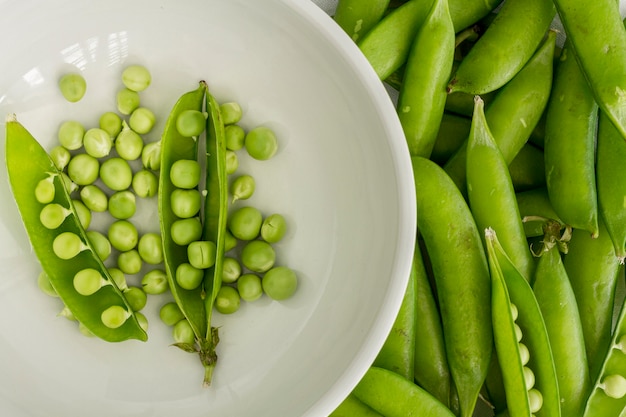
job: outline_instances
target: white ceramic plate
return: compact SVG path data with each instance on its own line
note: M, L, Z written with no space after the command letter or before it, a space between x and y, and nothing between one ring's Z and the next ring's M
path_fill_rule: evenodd
M201 389L202 369L196 356L171 347L170 331L157 318L158 309L169 297L153 296L144 311L151 323L149 341L110 344L80 335L75 324L57 316L61 302L40 292L35 281L39 271L10 192L5 168L0 173L0 415L16 417L55 416L125 417L198 416L323 416L332 411L358 381L378 352L394 319L406 285L414 241L414 193L410 163L403 135L388 95L355 46L320 9L308 0L216 0L186 1L154 0L90 2L65 0L43 2L0 0L0 54L3 64L0 79L0 115L12 113L50 150L59 122L73 118L92 128L102 112L112 110L122 68L131 63L145 64L153 74L153 84L142 96L142 102L160 115L167 114L180 94L195 88L200 79L206 79L218 101L239 101L245 110L244 127L264 124L274 128L281 147L274 160L261 163L242 156L240 170L254 174L259 188L250 203L264 211L284 213L291 227L284 241L277 246L279 260L297 270L301 286L293 298L281 303L265 299L243 306L235 316L216 315L215 324L222 325L218 364L211 389ZM89 85L86 97L76 105L63 101L56 87L57 78L67 70L81 70ZM146 201L135 219L142 232L158 230L154 201ZM0 122L0 157L4 161L4 124ZM164 126L161 117L155 131ZM158 140L154 133L147 140Z

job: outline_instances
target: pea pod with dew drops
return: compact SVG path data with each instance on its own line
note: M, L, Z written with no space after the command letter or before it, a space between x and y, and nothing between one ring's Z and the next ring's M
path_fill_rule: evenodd
M568 252L563 261L568 276L578 305L590 371L592 377L597 374L610 341L612 330L612 321L615 292L620 270L620 264L615 254L615 250L601 218L599 224L599 233L597 238L593 238L583 229L574 229L568 247Z
M479 230L483 230L490 226L498 233L500 242L526 280L530 280L534 269L534 261L527 243L514 191L507 164L492 135L484 115L484 109L482 101L478 95L475 100L475 109L469 138L467 146L466 167L467 171L466 177L469 203L471 211Z
M379 413L387 417L454 417L453 413L446 407L424 390L412 382L393 372L382 368L371 367L353 390L353 394L361 401Z
M626 144L617 128L613 124L605 113L601 110L598 124L596 168L597 192L599 209L608 233L613 243L617 256L623 264L626 254L626 212L623 207L626 200L626 172L623 168L623 164L626 159Z
M516 198L519 211L523 222L525 233L527 238L544 236L543 226L546 219L550 219L555 220L564 225L554 210L548 196L547 190L544 186L533 189L516 193Z
M388 7L390 0L339 0L333 17L335 21L355 42L371 29L377 23L381 20Z
M562 416L581 416L585 399L589 392L591 386L590 377L580 316L574 292L562 262L560 250L565 248L569 233L560 234L561 225L557 222L548 220L544 228L545 233L535 274L533 290L541 311L546 327L556 369Z
M573 52L566 41L566 47L562 50L555 72L555 80L546 115L546 128L544 141L545 168L547 189L552 205L562 220L574 228L584 229L594 236L598 235L598 214L595 171L595 141L598 118L598 107L586 80L580 69Z
M412 266L415 282L415 348L414 361L415 365L414 374L415 382L445 405L448 406L450 399L450 372L446 357L440 314L436 304L420 247L416 245Z
M495 140L506 161L510 164L514 158L527 141L533 130L539 121L545 109L551 90L553 74L553 60L556 37L556 32L550 31L546 39L523 69L499 91L493 101L485 110L486 119ZM456 152L443 167L464 194L466 190L466 143Z
M349 394L329 416L330 417L383 417L382 415L365 404L361 401L353 394Z
M429 157L436 139L443 114L446 97L445 87L451 70L454 56L454 32L448 8L448 0L435 0L429 13L419 30L412 45L406 65L404 80L399 93L397 108L400 121L404 131L411 155Z
M482 94L496 90L503 86L515 76L524 66L532 56L542 41L556 13L554 6L551 2L543 0L506 0L491 24L462 61L448 85L449 92L455 92L459 91L474 94Z
M488 227L485 232L487 250L492 280L492 318L496 350L502 373L508 411L510 417L535 415L540 416L560 416L559 392L554 362L546 328L540 309L532 289L526 279L515 266L498 240L497 233Z
M490 319L490 306L484 302L490 295L490 282L486 259L479 233L468 206L458 189L442 168L426 158L412 157L417 203L417 216L418 232L422 236L432 267L440 308L447 359L452 379L458 393L461 417L471 416L489 366L493 340Z
M58 170L44 149L28 131L11 115L6 122L6 162L12 191L33 249L37 256L54 289L61 298L74 317L92 333L102 339L111 342L117 342L129 339L147 340L147 335L140 325L128 302L93 249L90 242L74 208L69 194ZM70 259L61 259L53 250L54 241L62 234L71 235L81 246ZM57 204L65 217L57 227L51 229L43 225L40 216L44 207L51 204ZM98 277L93 293L89 294L75 286L75 277L85 271ZM103 312L112 307L123 314L122 320L118 327L107 326L102 319ZM37 201L35 189L42 180L50 187L51 198L47 204Z
M412 268L402 304L388 336L373 363L374 366L390 370L402 376L411 381L414 379L415 359L415 339L416 335L415 331L416 321L416 280L414 267Z
M600 0L590 3L584 0L555 0L554 2L567 36L575 52L581 68L587 79L590 87L599 106L616 127L622 136L626 139L626 76L626 36L618 2L614 0Z

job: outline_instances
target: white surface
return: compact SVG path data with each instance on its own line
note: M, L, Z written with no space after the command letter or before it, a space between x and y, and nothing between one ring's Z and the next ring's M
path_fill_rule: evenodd
M299 272L300 288L293 298L281 303L264 300L243 306L235 316L216 316L216 324L222 325L218 364L211 389L201 389L202 370L196 356L172 348L169 332L155 314L168 297L152 297L145 311L151 321L150 341L110 344L81 336L73 323L55 316L60 308L59 301L41 294L34 282L39 271L10 193L5 169L0 169L0 379L0 415L15 417L62 416L66 417L265 416L326 416L359 380L383 342L399 307L409 269L415 230L412 174L404 140L389 97L354 45L317 6L307 0L211 0L193 1L155 0L90 2L63 0L44 2L0 0L0 52L4 64L0 84L0 114L13 113L49 149L60 121L71 118L93 127L100 113L112 109L122 67L131 63L145 63L153 72L153 86L141 96L145 105L165 115L181 94L196 87L198 79L205 78L219 101L236 100L244 106L246 128L265 123L276 130L281 146L274 160L262 163L241 157L241 171L254 173L259 188L250 203L267 212L283 212L292 226L284 242L277 246L279 259ZM55 86L59 74L74 67L82 71L88 82L88 93L79 104L64 103ZM156 230L154 204L147 202L138 221L143 232ZM0 123L0 158L4 161L4 124Z

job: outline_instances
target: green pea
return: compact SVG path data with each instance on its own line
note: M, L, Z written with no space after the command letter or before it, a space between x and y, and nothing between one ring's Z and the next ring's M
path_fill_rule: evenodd
M178 218L189 218L194 216L199 212L202 198L200 192L196 189L176 189L171 193L170 202L172 211Z
M254 240L249 242L243 247L240 258L243 265L250 270L254 272L267 272L274 264L276 255L274 250L270 244L264 241L258 240Z
M78 235L71 232L63 232L56 237L53 241L53 251L57 257L66 260L72 259L82 251L88 248L83 242Z
M543 403L543 397L541 393L536 389L532 389L528 391L528 397L530 406L530 410L533 414L538 412L542 407Z
M51 283L49 277L45 272L46 271L41 271L39 275L38 276L37 283L40 290L46 294L52 297L58 297L58 295Z
M71 159L68 165L68 176L75 184L83 186L91 184L97 180L99 171L100 164L96 158L87 154L78 154Z
M281 240L284 236L286 232L287 228L286 221L284 217L279 214L273 214L264 219L260 229L261 236L266 242L271 243L275 243Z
M230 175L236 172L239 166L239 162L237 154L233 151L229 150L227 150L225 154L226 166L226 172L229 176Z
M139 311L143 309L147 303L147 295L142 289L138 287L131 286L124 291L124 295L127 301L131 308L133 312Z
M163 262L163 248L161 234L149 232L141 236L138 243L138 251L140 256L146 263L155 265Z
M267 271L262 280L263 291L271 298L275 300L284 300L292 296L296 291L298 283L297 277L294 271L287 267L282 266L278 266Z
M138 311L135 311L134 313L139 325L143 330L147 332L148 330L148 324L149 326L148 320L145 315Z
M169 287L166 272L161 269L155 269L146 273L143 277L141 283L143 290L146 294L156 295L165 293Z
M233 249L237 246L238 241L237 240L228 229L225 232L225 240L224 251L227 252Z
M240 296L236 289L232 287L228 286L222 286L218 292L215 301L215 306L218 312L225 314L230 314L235 313L239 309L240 305Z
M135 194L127 190L119 191L112 194L110 198L108 203L109 211L112 216L117 219L129 219L135 214L136 210L136 203Z
M142 154L144 143L142 137L137 132L132 129L123 121L123 128L117 137L115 143L115 148L119 156L124 159L130 161L138 159Z
M117 260L117 265L120 270L126 274L131 275L136 274L140 272L143 265L143 261L141 257L136 249L132 249L127 251L120 253Z
M85 133L85 129L81 123L77 121L69 120L71 121L66 121L61 124L58 130L57 136L60 144L68 150L76 150L82 147L83 143L83 138Z
M108 238L114 248L120 251L125 252L135 248L138 242L138 232L135 226L127 220L117 220L110 225L108 231Z
M179 134L185 137L198 137L205 129L208 114L195 110L183 110L178 116L176 123L176 128Z
M84 230L88 229L91 223L91 211L86 207L82 201L73 199L72 204L79 220Z
M626 379L622 376L618 374L612 374L614 375L609 375L603 378L600 385L603 390L608 397L616 399L620 399L626 395Z
M173 185L179 188L188 189L195 188L199 184L201 169L199 164L196 160L180 159L172 164L170 172L170 179Z
M81 200L88 209L94 212L102 212L106 211L109 205L108 198L106 194L95 184L91 184L86 186L81 189L80 194Z
M98 231L94 230L90 230L85 233L88 239L97 256L104 262L111 255L112 249L111 244L105 235Z
M202 234L202 226L199 219L196 217L177 220L172 223L171 230L171 237L175 244L182 246L190 244L191 242L199 240Z
M63 185L68 192L70 194L77 190L78 190L79 186L71 180L69 176L64 172L61 172L60 174Z
M249 175L241 175L232 182L231 186L232 204L238 200L244 200L250 198L253 194L255 190L255 181L253 177Z
M175 273L175 277L176 281L181 288L188 290L192 290L196 288L201 284L203 280L204 274L203 270L198 269L194 267L188 263L181 263L177 268Z
M133 176L131 167L126 160L118 157L113 157L103 162L100 168L100 177L103 183L112 190L117 191L127 190L131 185Z
M242 269L240 264L236 258L230 257L225 257L223 260L222 282L227 283L235 283L242 273Z
M146 169L142 169L137 172L133 175L133 179L131 184L134 191L136 195L142 198L147 198L155 196L157 194L158 186L158 179L154 173Z
M57 169L63 171L67 166L71 158L71 155L67 148L60 145L57 145L50 150L49 155Z
M231 125L240 121L242 117L243 112L239 104L235 102L228 102L220 105L219 109L221 114L224 125Z
M122 119L116 113L112 112L104 112L101 116L99 120L99 127L103 130L108 133L111 138L116 138L122 129Z
M151 81L151 75L148 69L141 65L130 65L123 70L122 75L122 83L129 89L133 91L139 92L143 91L150 85Z
M266 127L258 127L249 131L246 135L244 145L249 155L253 158L259 160L267 160L273 157L277 151L278 148L276 136L272 130Z
M172 301L165 304L160 308L159 315L160 318L163 323L169 326L173 326L178 322L184 319L185 317L177 303Z
M94 294L104 286L109 284L102 276L98 270L91 268L85 268L76 273L73 279L73 285L75 290L80 294L84 296L88 296Z
M155 116L153 112L147 108L143 107L140 107L133 111L129 119L129 125L132 130L139 134L145 134L149 133L152 129L154 125L156 120Z
M183 319L174 324L172 333L174 342L178 344L193 345L195 341L195 335L191 326L187 319Z
M225 140L225 145L228 150L237 151L244 147L245 135L245 130L241 126L234 124L225 126L224 130Z
M113 305L104 310L101 314L101 320L104 325L112 329L118 328L122 326L131 315L131 313L121 306L117 305Z
M138 108L140 103L140 99L138 93L127 88L122 88L124 89L119 90L116 96L117 103L117 107L118 111L124 115L129 115Z
M98 128L92 128L87 130L83 139L83 145L87 154L88 154L96 158L102 158L108 156L113 146L113 141L109 133L102 129Z
M255 274L248 273L240 276L237 282L237 289L239 293L241 298L245 301L250 302L254 301L258 299L262 296L263 292L262 282L260 277Z
M52 203L45 206L42 210L40 214L40 221L44 227L48 229L53 230L59 227L64 221L66 217L72 214L71 210L66 209L60 205L56 203Z
M125 275L124 274L119 268L108 268L108 272L118 289L122 291L126 290L128 287Z
M161 140L155 142L151 142L145 145L142 151L142 155L141 157L144 168L150 170L159 170L161 163Z
M69 73L64 75L58 80L58 85L61 93L66 100L73 103L77 102L82 99L86 92L87 87L86 82L84 78L81 74L77 73Z
M56 194L53 176L48 176L47 178L40 180L35 188L35 197L38 202L42 204L46 204L52 202L54 199Z
M215 264L216 258L216 244L211 241L195 241L190 243L187 248L187 252L189 263L194 267L198 269L206 269L211 267Z
M232 212L228 219L228 226L230 231L235 238L242 240L251 240L256 238L259 234L263 220L261 212L257 209L253 207L242 207Z

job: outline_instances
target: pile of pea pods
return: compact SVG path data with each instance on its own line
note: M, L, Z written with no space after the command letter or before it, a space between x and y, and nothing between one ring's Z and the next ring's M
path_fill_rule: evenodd
M417 243L408 288L394 326L369 371L331 416L456 416L619 417L626 409L626 310L622 293L626 238L626 34L617 1L547 0L339 0L334 19L365 55L381 81L397 90L397 111L412 159L417 205ZM559 34L552 27L557 17L563 27Z
M13 114L8 116L6 126L6 162L12 191L34 251L42 267L37 283L46 294L59 298L62 306L60 315L76 322L81 333L110 342L148 338L148 320L142 311L151 295L160 303L159 315L162 322L171 328L174 346L199 356L204 370L203 386L210 385L217 360L218 329L211 324L214 310L221 314L232 314L239 310L242 301L253 302L265 295L276 301L292 297L298 286L296 272L279 262L273 245L282 240L287 231L287 222L281 213L266 213L245 202L255 194L256 182L252 175L239 173L239 151L258 161L270 160L278 151L278 141L273 131L262 125L245 130L240 123L244 112L237 102L218 103L203 80L195 88L181 95L173 107L157 140L149 140L159 116L142 104L141 93L151 85L152 77L146 66L130 65L123 70L120 87L115 96L115 110L101 114L97 127L86 128L78 120L63 120L58 129L58 144L47 152ZM66 101L77 104L86 93L88 84L80 73L69 73L59 79L59 91ZM139 198L144 207L151 205L158 214L148 226L138 227L135 222L142 213L138 206Z

